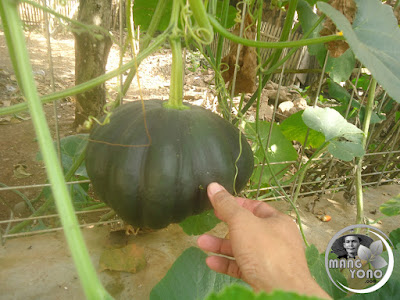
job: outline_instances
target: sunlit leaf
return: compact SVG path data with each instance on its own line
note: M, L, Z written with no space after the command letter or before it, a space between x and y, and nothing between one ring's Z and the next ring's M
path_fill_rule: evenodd
M302 116L303 120L307 126L315 130L324 134L326 142L327 141L340 137L359 144L362 141L363 133L361 130L354 125L346 121L340 113L333 109L328 107L324 108L316 107L307 107Z
M320 147L324 142L325 138L323 134L307 127L302 118L303 111L300 111L294 114L293 114L284 120L279 126L284 136L290 140L299 141L303 146L308 132L307 143L310 147L316 148Z

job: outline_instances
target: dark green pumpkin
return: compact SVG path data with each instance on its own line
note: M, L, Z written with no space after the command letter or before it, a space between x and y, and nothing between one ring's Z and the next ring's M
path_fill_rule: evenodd
M239 130L227 121L215 114L201 107L185 104L190 109L178 110L164 107L165 100L146 100L145 105L145 114L143 114L142 103L139 101L123 105L114 110L109 124L95 127L91 133L86 156L86 168L96 194L106 203L126 222L137 227L162 228L172 223L180 222L189 216L200 213L211 206L207 196L206 187L211 182L220 182L230 193L234 191L233 184L237 165L238 171L236 180L235 191L238 192L244 188L253 170L253 153L244 136L239 139ZM151 138L151 146L146 146L149 142L146 127ZM240 142L242 149L241 156L236 164L240 149Z

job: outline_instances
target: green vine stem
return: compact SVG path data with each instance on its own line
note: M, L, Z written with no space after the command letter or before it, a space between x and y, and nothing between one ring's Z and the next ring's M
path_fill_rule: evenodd
M184 74L183 69L183 63L181 41L181 31L178 24L179 20L180 13L182 8L181 0L174 0L173 2L170 22L170 26L172 26L172 32L169 38L172 54L172 56L170 86L169 100L164 105L165 107L173 109L179 109L183 110L189 108L183 104L183 78Z
M213 40L214 37L213 32L213 28L210 23L209 19L207 17L207 13L202 0L188 0L194 18L196 22L199 27L197 30L199 37L202 38L202 42L205 44L210 44Z
M364 224L364 211L363 200L362 181L362 177L363 157L358 158L356 169L356 175L355 179L356 191L357 212L356 219L356 224ZM377 82L373 77L371 83L371 88L368 95L367 104L365 109L365 113L363 126L363 130L364 134L362 142L365 149L368 136L371 117L374 103L376 87L377 86Z
M22 23L19 18L18 13L18 2L6 0L0 2L0 12L2 20L6 20L7 31L5 31L7 35L12 35L7 37L9 52L13 52L17 60L14 69L18 70L20 77L18 82L24 91L24 95L27 100L37 138L44 160L48 177L52 187L52 191L64 230L65 235L87 299L112 299L99 281L95 270L92 264L82 235L79 228L77 219L74 213L72 202L65 183L64 177L53 143L42 106L37 92L29 57L25 42L25 38L22 29Z
M90 80L82 84L57 92L41 97L42 104L47 103L53 101L57 99L63 98L81 93L91 89L96 86L101 84L108 80L113 78L123 73L128 70L133 68L147 57L159 49L159 48L165 41L168 37L171 31L170 27L155 39L151 45L138 54L135 61L131 61L125 64L119 68L113 70L105 74ZM3 115L14 114L28 109L28 104L25 102L6 107L0 109L0 116Z
M268 48L281 49L285 48L298 47L304 46L313 45L335 41L340 40L344 40L344 37L339 35L332 35L321 37L303 39L295 41L270 42L265 42L249 40L250 39L241 38L231 33L224 28L219 23L215 18L209 15L208 17L215 30L223 36L228 39L236 43L251 47Z

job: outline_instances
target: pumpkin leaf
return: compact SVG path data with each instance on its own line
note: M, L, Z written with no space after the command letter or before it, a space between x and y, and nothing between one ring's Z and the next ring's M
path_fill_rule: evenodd
M381 205L380 208L379 208L382 213L388 216L393 216L400 215L400 194Z
M355 58L353 53L351 50L347 50L344 54L337 58L329 56L327 62L326 71L329 75L335 82L339 82L347 80L350 76L352 72L355 65ZM299 0L297 8L297 11L299 15L299 19L303 29L303 32L306 32L310 30L318 20L319 16L315 14L312 7L315 3L311 5L304 0ZM310 54L315 56L321 66L323 66L327 52L327 50L323 44L319 44L315 45L309 45L308 50ZM309 38L320 37L320 32L323 27L323 23L320 23L314 30Z
M221 222L215 215L213 210L209 210L197 215L191 216L187 218L179 224L185 233L189 235L199 235L204 233L214 228L217 224Z
M218 293L213 293L206 298L206 300L240 300L244 299L249 300L298 300L319 299L315 297L310 297L303 295L299 295L293 292L278 291L274 291L271 293L267 294L263 292L257 294L253 291L246 288L242 286L237 285L233 285L225 288L222 292Z
M302 116L304 122L308 127L324 134L326 142L336 138L343 138L349 141L356 143L361 143L363 136L363 131L358 128L354 125L346 121L340 113L333 109L328 107L324 108L316 107L307 107Z
M362 157L365 153L364 149L362 145L363 144L358 143L343 141L338 141L334 140L330 142L328 146L328 150L334 157L344 161L351 161L353 158L358 157Z
M136 26L141 26L141 30L146 31L150 24L156 8L158 0L135 0L134 3L133 14ZM163 31L167 29L171 17L172 7L172 0L164 0L167 1L164 11L164 13L160 21L158 28L159 31ZM236 11L235 7L229 6L228 14L227 27L228 28L232 27L235 23ZM221 15L222 9L222 1L217 1L217 10L216 14L217 16Z
M146 261L144 255L144 248L139 247L135 244L128 244L127 246L115 248L105 248L100 257L99 266L100 271L107 270L128 272L132 273L136 273L141 270L146 266Z
M65 137L60 140L60 145L62 165L65 173L72 167L74 162L80 155L85 149L88 141L88 134L76 134L78 135L73 135ZM88 177L84 163L75 171L75 175L84 177L88 178ZM37 160L42 160L42 156L40 152L39 152L36 157Z
M176 299L177 300L183 299L187 300L198 299L203 299L212 292L218 292L227 286L235 283L247 286L249 286L241 280L222 274L218 273L209 269L205 262L207 256L204 252L197 248L192 247L185 250L177 259L169 270L166 275L152 290L150 294L150 300L162 300L167 299L172 300Z
M390 232L389 237L393 244L394 245L400 244L400 228L397 229Z
M256 124L251 122L246 122L245 127L245 133L248 139L252 141L252 148L255 158L255 165L257 165L250 180L253 183L259 184L258 183L262 171L261 182L262 180L262 186L266 186L270 184L273 179L270 169L266 166L262 167L261 163L262 163L264 159L263 146L265 149L270 129L270 123L265 121L259 121L259 134L263 147L261 147L256 130ZM271 135L269 149L266 149L266 155L270 163L278 163L286 161L293 161L297 159L297 153L292 144L284 135L278 125L274 124ZM282 164L275 164L271 165L271 169L278 179L283 177L285 173L285 170L291 163L284 163Z
M344 297L346 294L337 288L331 281L326 271L325 264L325 257L324 253L320 254L314 244L306 248L306 257L309 269L313 277L320 286L334 299L338 299ZM345 285L347 284L347 281L343 274L337 269L332 269L334 270L330 270L331 275L334 281L339 282Z
M346 52L339 57L335 58L329 56L326 67L326 70L329 74L331 79L335 82L339 83L348 80L355 66L356 60L353 52L350 48Z
M303 111L300 111L294 114L293 114L283 121L279 126L282 132L288 140L294 140L300 142L303 146L308 130L309 132L307 140L307 144L314 148L320 147L324 142L325 138L323 134L307 127L302 118Z
M398 87L400 84L400 62L398 58L400 55L400 31L397 20L394 15L391 7L387 5L383 5L380 0L355 0L358 10L352 26L345 16L328 4L323 2L318 2L318 8L329 17L342 32L347 42L358 60L368 68L378 82L387 92L394 99L400 103L400 90Z

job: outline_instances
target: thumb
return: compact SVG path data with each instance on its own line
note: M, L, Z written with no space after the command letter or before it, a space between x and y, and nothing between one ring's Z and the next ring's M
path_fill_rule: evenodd
M242 207L238 204L234 196L231 195L224 187L217 183L213 182L208 185L207 190L208 195L211 202L215 210L215 212L218 218L227 223L229 223L234 217L236 215L242 211Z

